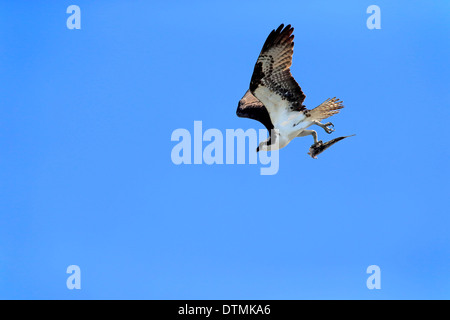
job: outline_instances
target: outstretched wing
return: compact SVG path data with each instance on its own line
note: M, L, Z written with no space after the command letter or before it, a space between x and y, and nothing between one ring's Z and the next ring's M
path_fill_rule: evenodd
M274 127L272 123L268 112L264 105L248 90L243 97L239 102L238 107L236 113L238 117L248 118L256 120L262 123L266 128L269 132L269 134Z
M300 87L293 77L290 71L290 67L292 63L292 59L294 42L293 28L288 24L283 30L284 25L282 23L277 30L272 30L264 44L255 66L250 85L250 92L267 108L273 123L277 122L276 119L282 109L288 109L292 111L301 111L306 109L303 103L305 96Z

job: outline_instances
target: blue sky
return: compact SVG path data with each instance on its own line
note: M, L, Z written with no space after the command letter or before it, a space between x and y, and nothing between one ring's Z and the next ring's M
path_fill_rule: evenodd
M450 3L446 1L266 1L178 2L79 0L73 1L0 1L0 299L450 299L449 172L449 59ZM280 151L280 170L275 176L260 176L260 165L173 165L170 155L175 143L169 139L176 128L193 129L194 120L202 120L204 129L264 128L259 122L235 117L236 104L247 89L255 61L268 33L282 22L294 25L295 43L292 72L306 94L305 105L312 108L333 95L343 99L346 109L331 119L337 131L330 136L318 129L320 139L356 133L355 137L340 142L314 160L306 154L312 137L297 139ZM68 30L66 8L74 3L81 8L81 30ZM81 270L81 290L68 290L66 284L68 265L78 265ZM368 30L366 7L374 4L381 8L381 30ZM381 270L381 290L368 290L366 268L377 264Z

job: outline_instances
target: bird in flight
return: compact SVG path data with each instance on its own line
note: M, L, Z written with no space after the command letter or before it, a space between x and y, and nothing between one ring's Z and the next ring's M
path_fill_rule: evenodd
M281 149L290 143L294 138L312 135L314 142L309 153L313 158L324 150L322 141L318 140L317 131L307 129L311 126L316 125L324 129L329 134L334 131L334 125L330 122L324 123L320 122L337 113L344 107L341 101L335 97L326 100L314 109L309 110L303 103L306 96L290 72L290 67L292 63L294 41L293 28L289 25L281 24L276 30L272 30L265 42L255 65L249 89L239 102L236 114L240 117L250 118L261 122L269 132L269 138L260 143L256 151L267 151ZM340 140L337 140L326 147L328 147Z

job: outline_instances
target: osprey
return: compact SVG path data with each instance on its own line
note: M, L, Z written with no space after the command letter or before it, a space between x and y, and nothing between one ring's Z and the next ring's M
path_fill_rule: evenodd
M293 29L289 24L285 28L283 23L276 30L272 30L265 42L255 65L249 89L240 101L236 112L239 117L251 118L260 122L269 130L269 138L258 145L257 152L261 150L267 151L281 149L290 143L294 138L312 135L315 143L310 147L319 146L316 130L306 130L312 125L317 125L324 129L328 134L332 133L334 125L330 122L324 123L319 122L337 113L343 108L342 102L335 97L326 100L316 108L309 111L303 103L306 96L290 72L292 60L294 41Z

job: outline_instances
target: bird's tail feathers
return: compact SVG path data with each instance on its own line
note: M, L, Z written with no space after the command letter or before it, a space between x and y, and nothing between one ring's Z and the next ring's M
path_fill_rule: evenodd
M344 108L343 104L343 101L341 101L335 97L334 98L328 99L321 104L317 107L309 111L310 116L315 120L319 120L319 121L327 118L335 114L339 113L340 109Z

